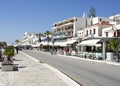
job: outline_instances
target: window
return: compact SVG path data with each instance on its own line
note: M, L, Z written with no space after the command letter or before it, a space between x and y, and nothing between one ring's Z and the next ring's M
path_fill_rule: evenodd
M96 29L93 29L93 34L95 34L96 33Z
M88 35L88 29L86 32L86 35Z
M120 29L118 30L117 31L117 37L120 37Z
M115 30L113 38L114 37L116 37L116 32Z
M90 33L91 35L91 31L90 29Z
M64 29L65 28L62 28L62 32Z
M106 32L106 37L108 37L108 32Z

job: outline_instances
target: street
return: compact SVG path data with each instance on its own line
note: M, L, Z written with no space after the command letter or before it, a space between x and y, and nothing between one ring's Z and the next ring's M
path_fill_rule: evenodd
M88 61L76 59L63 56L52 55L48 53L42 52L33 51L29 50L23 50L23 52L38 59L42 62L44 62L56 68L62 72L66 74L80 84L82 84L84 86L119 86L120 84L120 66L116 66L107 64L100 63Z

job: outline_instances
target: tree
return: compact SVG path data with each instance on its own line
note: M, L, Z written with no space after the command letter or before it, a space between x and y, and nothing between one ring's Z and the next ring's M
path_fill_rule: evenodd
M50 31L46 30L47 31L43 34L45 34L47 38L46 39L47 42L50 42L51 40L50 36L52 33ZM50 46L48 44L49 48L48 46L48 52L50 50Z
M41 37L44 35L42 33L39 33L35 35L39 38L39 42L41 42Z
M118 38L114 38L116 39L111 39L109 43L110 43L110 46L112 50L116 52L118 61L119 63L119 53L120 41Z
M51 35L51 32L47 30L46 31L44 34L48 36L49 35Z
M7 44L4 40L3 42L0 42L0 46L4 47L8 45Z
M19 42L19 40L15 40L15 43L18 44Z
M94 17L96 17L96 11L93 6L92 6L90 10L89 9L90 15L89 13L89 18Z
M52 34L50 31L46 30L46 32L44 33L47 37L46 41L47 39L47 43L48 42L52 39L48 36Z

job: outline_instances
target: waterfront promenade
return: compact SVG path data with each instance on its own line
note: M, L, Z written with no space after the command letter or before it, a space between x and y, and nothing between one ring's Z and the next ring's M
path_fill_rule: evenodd
M68 84L63 81L65 80L60 79L57 75L52 72L46 67L43 65L42 64L44 63L40 63L35 61L27 56L20 52L18 53L20 54L15 55L15 59L14 64L18 64L18 71L11 71L5 72L7 71L1 71L1 68L0 71L0 86L69 86Z

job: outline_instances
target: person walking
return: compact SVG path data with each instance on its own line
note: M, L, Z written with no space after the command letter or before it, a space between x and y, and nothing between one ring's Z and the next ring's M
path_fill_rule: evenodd
M0 59L2 59L2 47L0 47Z
M18 51L19 49L17 45L16 50L17 55L18 53Z

